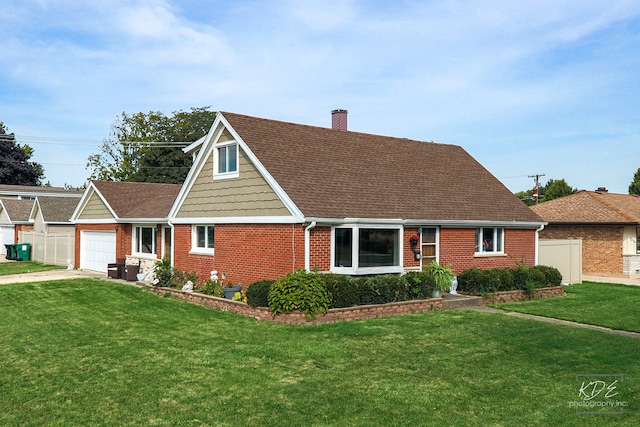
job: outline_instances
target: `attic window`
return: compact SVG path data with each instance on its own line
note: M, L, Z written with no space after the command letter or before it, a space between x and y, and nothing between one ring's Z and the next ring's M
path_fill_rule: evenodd
M217 144L214 154L214 179L232 178L238 176L238 147L236 142L232 140Z

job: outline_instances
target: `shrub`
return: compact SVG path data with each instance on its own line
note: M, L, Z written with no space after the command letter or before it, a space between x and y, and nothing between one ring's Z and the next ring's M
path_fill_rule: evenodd
M247 304L254 307L269 307L269 302L268 298L269 292L271 286L276 280L263 280L261 281L255 282L249 285L246 291Z
M533 268L541 271L545 276L547 286L557 286L561 285L562 281L562 275L558 269L554 267L539 265Z
M481 294L493 292L493 285L491 281L491 277L485 271L478 268L473 268L462 271L458 276L458 290L466 293Z
M321 276L324 282L325 287L331 296L332 301L331 306L333 308L341 308L354 306L358 304L359 296L358 289L354 281L350 276L335 274L325 274Z
M359 286L358 288L360 296L359 301L359 305L363 305L384 304L393 301L391 282L398 276L385 275L380 276L374 276L363 278L357 282Z
M174 269L173 272L173 276L171 280L171 287L180 289L184 286L187 281L191 281L194 284L198 282L198 278L196 272L185 272L180 270Z
M325 287L322 279L318 273L308 273L304 270L300 270L294 273L290 273L283 277L277 280L272 284L268 295L269 307L275 314L291 312L295 310L299 310L304 313L307 320L312 320L317 313L326 313L331 303L331 298Z
M430 275L423 271L409 271L404 276L407 283L407 299L424 299L430 297L434 288L433 278Z
M547 286L547 282L545 274L539 269L532 267L528 267L528 281L532 283L535 288L541 288Z
M161 260L159 260L154 263L155 269L154 269L157 282L156 284L154 280L154 285L164 287L171 287L172 283L173 275L173 270L169 258L164 258Z

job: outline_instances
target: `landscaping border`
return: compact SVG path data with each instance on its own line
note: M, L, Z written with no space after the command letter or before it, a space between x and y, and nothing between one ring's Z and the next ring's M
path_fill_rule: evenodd
M419 300L414 300L375 305L367 305L329 309L326 314L319 314L311 321L306 321L304 313L300 312L285 313L275 315L268 307L252 307L245 303L193 292L184 292L178 289L158 287L142 282L137 283L157 294L163 295L168 293L179 298L191 303L207 307L237 314L261 320L277 323L294 325L319 324L393 316L405 314L418 313L442 310L442 298L434 298Z
M525 293L525 291L519 290L506 291L483 295L476 295L482 297L484 305L503 303L524 301L529 300L542 299L566 295L562 286L551 286L553 287L538 288L534 290L534 295L530 296Z

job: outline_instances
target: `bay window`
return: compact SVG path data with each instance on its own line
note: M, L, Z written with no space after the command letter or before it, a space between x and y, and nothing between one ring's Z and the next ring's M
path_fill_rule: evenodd
M367 274L401 272L401 228L349 226L333 227L332 240L332 271L347 274Z

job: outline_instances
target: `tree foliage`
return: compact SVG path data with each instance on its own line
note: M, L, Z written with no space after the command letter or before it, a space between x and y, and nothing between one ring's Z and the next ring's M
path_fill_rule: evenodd
M111 127L111 137L103 142L99 153L90 155L86 164L92 171L90 179L125 181L171 183L183 183L192 163L191 156L184 153L179 146L171 146L171 142L194 142L206 134L215 118L215 112L209 110L210 107L194 107L189 111L174 111L170 117L159 111L142 112L131 114L124 112L114 122ZM154 145L150 142L161 142Z
M640 168L637 168L639 169L635 172L633 180L629 186L629 194L636 195L640 195Z
M7 129L3 122L0 122L0 184L21 185L29 185L33 186L40 185L44 174L44 169L39 163L28 160L35 154L33 148L27 145L20 146L17 142L13 133L7 133Z
M570 187L564 179L557 180L551 179L544 185L539 187L538 192L539 203L552 200L557 198L566 196L577 192L577 189ZM530 189L514 193L517 197L529 206L535 204L534 189Z

